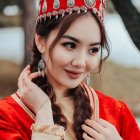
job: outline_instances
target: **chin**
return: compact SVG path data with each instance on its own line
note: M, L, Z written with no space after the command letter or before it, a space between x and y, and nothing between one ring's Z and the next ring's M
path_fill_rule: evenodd
M70 84L69 82L66 86L66 83L65 86L69 89L75 88L80 85L81 82L73 82Z

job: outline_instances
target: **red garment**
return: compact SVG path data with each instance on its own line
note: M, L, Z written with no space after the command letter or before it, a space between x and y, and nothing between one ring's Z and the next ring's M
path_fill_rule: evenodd
M19 98L16 102L14 97L14 98L10 96L0 101L0 140L30 140L31 138L31 132L30 128L32 123L34 123L34 118L33 120L34 115L30 112L28 115L27 113L29 110L23 106L23 109L19 104L20 99ZM103 94L98 91L96 91L97 95L99 99L99 103L100 115L99 113L100 118L104 119L113 124L117 129L123 140L140 140L140 132L135 120L132 114L124 103L120 101L116 101L116 100ZM18 97L14 94L14 96ZM32 114L32 119L31 117Z

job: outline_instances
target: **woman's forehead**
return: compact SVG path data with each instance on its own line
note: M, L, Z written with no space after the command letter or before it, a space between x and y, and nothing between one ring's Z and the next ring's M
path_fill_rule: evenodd
M95 40L99 40L100 36L100 27L97 22L95 18L94 17L90 15L85 15L87 16L83 16L74 21L65 33L66 35L70 35L76 37L80 39L80 38L83 39L88 38L89 40L93 40L93 36Z

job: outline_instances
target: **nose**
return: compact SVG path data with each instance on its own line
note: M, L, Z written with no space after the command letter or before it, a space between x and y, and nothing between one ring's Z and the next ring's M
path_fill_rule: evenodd
M85 54L83 53L78 53L77 55L76 53L72 61L72 66L79 68L84 68L86 65L86 59L87 59Z

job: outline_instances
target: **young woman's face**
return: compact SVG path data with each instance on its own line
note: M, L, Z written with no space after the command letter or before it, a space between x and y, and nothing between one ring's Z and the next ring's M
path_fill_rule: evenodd
M84 16L76 20L65 33L59 41L54 48L52 52L52 59L50 59L49 54L49 47L50 45L53 41L56 36L58 31L57 30L53 31L52 32L46 42L46 49L44 55L45 60L47 64L47 74L50 81L55 87L62 88L62 87L67 89L76 87L77 86L84 80L88 73L89 73L94 69L98 67L99 61L99 53L101 41L100 29L98 24L94 18L89 14L88 16Z

